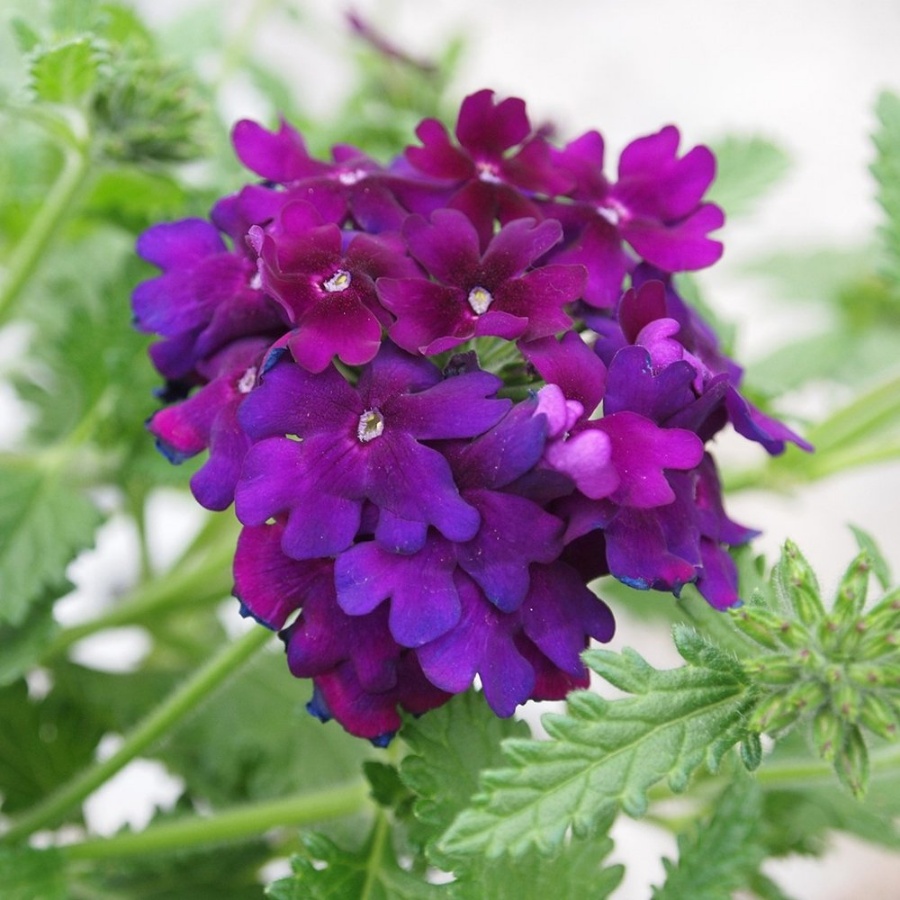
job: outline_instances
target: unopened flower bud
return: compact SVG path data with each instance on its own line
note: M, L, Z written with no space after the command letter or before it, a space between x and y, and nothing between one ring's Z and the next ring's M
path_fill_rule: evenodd
M868 729L882 737L891 740L897 738L900 727L900 705L896 702L890 702L879 694L869 692L864 696L859 714L859 722Z
M744 664L747 672L755 677L758 682L770 685L788 685L796 682L799 675L796 662L782 655L773 655L756 658L748 661Z
M825 612L819 594L819 587L814 572L793 542L786 540L781 560L783 584L788 599L794 611L801 622L809 627L824 618Z
M836 684L831 694L833 708L836 714L847 722L855 723L858 719L861 702L860 694L858 690L847 678Z
M872 560L868 551L861 551L851 563L845 573L840 583L833 609L838 618L845 619L858 616L861 612L866 600L868 582L872 564Z
M749 720L748 727L751 731L773 734L793 725L797 718L798 714L787 699L784 693L780 692L764 698L758 703Z
M767 649L776 650L781 646L775 635L780 627L782 621L769 611L761 608L752 608L741 607L730 612L733 623L743 633Z
M830 762L835 759L838 749L843 742L844 734L844 724L839 718L835 716L829 707L825 706L820 709L813 720L813 735L816 746L822 758Z
M740 748L740 753L742 761L748 771L755 771L761 763L762 755L762 746L759 733L753 732L749 732L741 743Z
M859 728L853 726L847 730L844 741L835 759L835 769L839 778L851 791L857 797L861 797L865 792L867 785L869 773L868 752Z
M798 715L806 711L813 710L826 702L828 694L824 685L818 681L809 680L800 682L784 694L784 699Z

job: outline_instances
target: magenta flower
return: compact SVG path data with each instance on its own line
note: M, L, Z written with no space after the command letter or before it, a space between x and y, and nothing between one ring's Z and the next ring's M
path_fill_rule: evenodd
M540 214L531 199L535 194L552 196L563 193L571 184L571 180L553 162L549 145L542 135L533 132L522 99L508 98L496 103L492 91L483 90L464 98L454 132L459 144L453 143L445 126L435 119L425 119L415 131L423 146L406 148L406 158L413 167L426 175L452 183L455 190L447 205L465 213L475 225L483 241L492 233L495 218L502 223L525 217L539 218Z
M295 201L284 207L275 223L266 229L256 225L250 229L248 240L259 255L262 287L281 303L294 328L284 342L297 362L311 372L323 372L335 356L348 365L360 365L370 362L378 351L382 336L382 325L389 322L388 314L379 306L374 281L381 276L405 276L417 271L398 239L388 236L354 235L344 247L344 234L335 223L324 223L314 207L303 201Z
M567 232L566 246L555 255L555 261L585 265L589 272L585 301L598 308L611 308L617 301L626 275L637 264L623 252L624 240L640 258L666 272L693 270L711 265L722 255L723 245L708 234L724 225L724 216L719 206L701 201L715 174L715 159L707 147L697 146L680 158L677 154L680 137L678 130L669 125L658 132L638 139L626 147L619 160L617 181L609 181L604 174L604 139L596 132L589 132L554 153L555 164L571 176L575 186L567 193L575 204L552 204L549 213L560 217Z
M522 99L497 99L486 89L463 99L454 132L430 118L415 130L421 144L382 164L355 147L336 145L327 160L312 156L299 132L282 120L274 131L244 120L233 128L234 151L259 181L219 200L205 218L158 225L141 235L137 252L161 271L135 288L133 306L137 327L162 338L149 351L167 386L159 394L168 404L147 422L161 450L174 462L209 451L190 486L204 507L220 510L232 503L243 526L234 561L235 592L244 613L283 636L290 672L313 683L309 712L383 746L400 727L403 713L422 714L480 680L489 706L505 717L528 699L557 699L588 680L580 655L591 640L607 641L615 628L610 610L586 585L605 574L640 589L678 593L689 582L718 610L740 601L733 550L756 534L727 516L710 442L726 425L775 454L803 440L741 395L741 368L723 352L713 328L676 292L673 275L717 261L723 248L711 235L724 221L720 208L704 200L716 167L705 146L679 154L680 133L671 125L626 146L614 175L604 173L604 139L594 130L556 148L547 129L533 129Z
M402 230L411 254L432 278L380 278L377 283L378 294L384 306L398 318L389 331L393 340L404 349L429 355L445 351L473 337L491 335L510 340L531 340L565 330L571 323L562 306L579 298L584 280L584 270L576 266L535 266L535 261L561 240L562 233L558 223L550 221L537 223L532 219L519 219L502 227L481 254L476 229L462 213L450 209L434 212L430 224L418 216L410 216Z

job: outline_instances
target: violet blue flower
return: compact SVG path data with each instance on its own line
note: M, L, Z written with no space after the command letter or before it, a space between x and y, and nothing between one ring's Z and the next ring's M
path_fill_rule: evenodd
M247 399L240 414L243 428L257 442L249 451L237 492L237 514L246 525L260 525L273 515L289 514L284 539L285 553L299 559L333 555L349 547L359 530L363 501L369 500L380 509L375 536L385 547L411 552L422 547L429 524L451 540L468 540L477 532L480 521L477 511L461 498L446 459L424 441L472 437L495 425L511 403L491 398L501 383L495 376L476 371L445 378L431 362L409 356L386 342L354 388L333 368L312 374L282 356L264 373L262 383Z

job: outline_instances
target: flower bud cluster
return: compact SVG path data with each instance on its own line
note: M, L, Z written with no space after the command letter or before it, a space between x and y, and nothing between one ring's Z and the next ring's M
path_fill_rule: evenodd
M857 794L865 789L868 760L862 728L886 739L896 739L900 730L900 589L894 589L865 611L869 575L873 562L870 553L863 549L851 563L841 581L830 612L826 611L815 575L795 545L788 540L771 578L779 609L751 604L731 611L732 618L741 631L767 651L743 664L763 691L747 727L756 732L777 733L791 728L801 721L811 722L814 743L822 758L833 763L841 779Z
M529 698L559 698L588 679L580 655L590 639L608 640L614 628L610 610L586 585L608 573L637 588L677 592L691 581L717 609L737 603L737 573L727 550L755 534L727 518L709 442L726 424L774 454L799 438L740 395L741 370L723 354L711 329L677 292L672 274L711 265L723 249L709 234L723 223L722 210L702 199L714 176L715 158L702 146L679 155L679 132L671 125L628 145L612 178L605 173L603 139L592 131L561 147L531 125L522 102L481 91L464 99L453 134L432 118L417 127L418 144L386 166L350 146L335 146L331 160L315 159L288 123L272 133L249 121L238 122L232 137L239 158L260 180L217 202L210 217L157 225L141 235L137 250L162 273L138 285L132 301L138 328L162 337L149 352L167 382L165 406L148 425L173 463L209 451L190 484L200 504L218 511L232 505L244 526L235 558L235 588L246 613L283 634L292 673L314 679L313 713L338 719L350 732L383 742L400 725L399 709L421 714L480 679L489 704L504 717Z

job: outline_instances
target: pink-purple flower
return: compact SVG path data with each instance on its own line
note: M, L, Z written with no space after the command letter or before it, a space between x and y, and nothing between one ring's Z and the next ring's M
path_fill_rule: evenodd
M318 160L295 129L282 120L274 132L244 120L232 133L237 157L261 179L216 202L209 217L156 225L141 236L137 252L161 272L137 286L132 299L136 325L160 338L149 354L167 384L148 427L172 462L209 453L190 484L200 504L218 511L232 505L243 526L234 562L235 591L244 613L282 634L291 673L314 682L309 711L383 745L402 724L402 713L422 714L479 680L490 706L505 717L528 699L552 699L588 682L580 654L592 640L608 641L614 630L612 611L593 591L593 579L609 574L634 587L675 592L692 582L716 609L739 602L737 573L729 551L756 533L728 518L710 442L726 425L773 453L804 441L741 394L741 370L722 350L713 330L679 294L674 275L715 263L723 249L712 234L723 222L721 210L704 199L716 162L704 146L680 152L680 133L669 125L626 146L614 174L604 172L604 139L593 130L560 147L530 122L523 101L484 90L465 98L453 131L431 118L418 125L418 143L384 164L345 144Z

